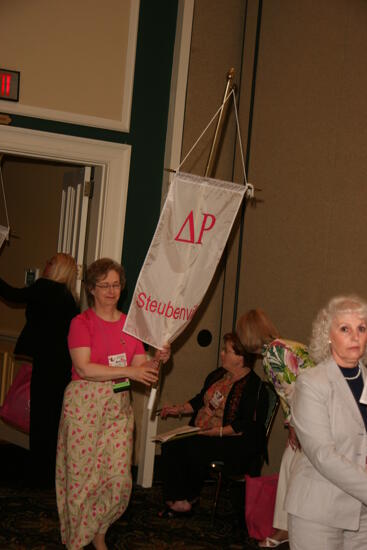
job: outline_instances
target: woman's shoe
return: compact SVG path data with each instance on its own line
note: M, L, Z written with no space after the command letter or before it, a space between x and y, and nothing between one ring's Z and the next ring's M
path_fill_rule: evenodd
M259 542L258 546L262 548L275 548L287 542L288 542L288 538L283 540L281 540L279 541L270 537L266 537L263 541Z
M159 512L158 513L158 517L162 518L163 519L182 518L186 518L190 517L194 514L193 513L192 509L187 511L181 512L174 510L168 506L167 505L164 509Z

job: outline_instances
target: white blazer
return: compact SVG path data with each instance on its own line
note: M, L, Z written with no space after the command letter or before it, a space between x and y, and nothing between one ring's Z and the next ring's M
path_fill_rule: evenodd
M337 364L331 358L310 369L305 370L297 377L294 396L292 400L292 423L295 427L303 452L299 454L291 474L284 508L293 515L328 526L351 530L358 530L362 503L367 505L367 471L366 467L367 445L367 432L359 409L354 397ZM367 380L367 369L360 363L363 379Z

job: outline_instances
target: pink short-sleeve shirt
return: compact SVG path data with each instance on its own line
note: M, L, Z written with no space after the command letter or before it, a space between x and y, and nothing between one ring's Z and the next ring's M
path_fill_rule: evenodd
M109 356L114 356L122 354L126 354L127 365L131 365L131 361L135 355L144 355L145 353L142 342L136 338L128 334L124 333L123 329L126 319L126 315L122 313L119 320L114 322L106 321L97 316L93 309L89 309L73 318L71 322L68 338L68 345L70 350L75 348L84 347L90 348L91 352L90 360L94 363L107 366L109 365ZM72 370L72 380L78 380L81 378L73 365Z

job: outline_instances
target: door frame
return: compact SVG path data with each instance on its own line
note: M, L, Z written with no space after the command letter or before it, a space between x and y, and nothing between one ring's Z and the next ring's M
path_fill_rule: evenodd
M98 216L98 232L99 238L96 244L95 257L109 257L121 263L130 163L131 146L128 145L39 131L6 126L0 126L0 152L7 154L52 161L85 165L100 166L102 170L102 178L103 194Z

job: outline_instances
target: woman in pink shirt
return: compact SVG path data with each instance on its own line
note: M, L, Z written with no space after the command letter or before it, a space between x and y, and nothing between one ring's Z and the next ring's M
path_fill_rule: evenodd
M71 550L79 550L91 542L97 550L106 550L105 534L109 526L124 513L129 501L132 483L131 476L131 462L133 431L133 414L130 402L129 381L134 380L149 386L157 381L159 360L167 361L171 352L168 346L156 353L153 360L147 360L142 343L131 335L124 333L125 316L116 308L125 282L124 270L120 264L106 258L96 261L88 267L85 280L88 302L91 307L73 319L68 338L70 352L73 364L72 379L65 392L58 439L56 478L57 501L60 520L62 541Z

